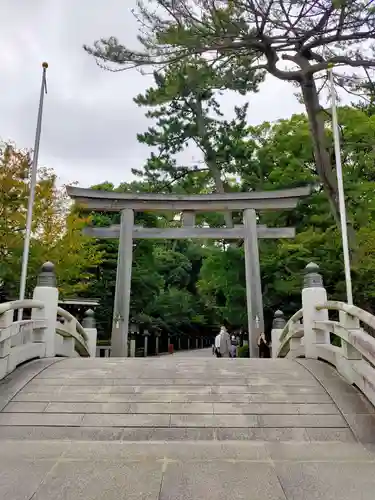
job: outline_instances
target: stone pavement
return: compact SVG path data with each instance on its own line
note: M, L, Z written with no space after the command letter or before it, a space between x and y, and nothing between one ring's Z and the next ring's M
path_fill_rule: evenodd
M108 358L59 360L49 365L43 359L22 367L0 384L0 475L0 500L117 500L121 499L168 500L238 500L373 500L375 488L375 432L374 409L328 366L316 361L302 360L216 359L206 350L199 354L185 353L157 358L122 359Z
M200 349L176 351L173 356L182 357L212 357L212 347L208 348L206 348Z

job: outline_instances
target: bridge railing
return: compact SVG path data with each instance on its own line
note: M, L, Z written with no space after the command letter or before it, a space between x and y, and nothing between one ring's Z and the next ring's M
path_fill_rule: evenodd
M59 336L56 340L56 354L58 355L70 357L75 356L75 353L80 356L90 356L89 339L85 330L75 317L65 310L58 306L57 311L56 332Z
M15 311L19 309L32 309L43 310L44 306L43 302L35 300L26 300L22 301L16 301L0 304L0 380L20 364L30 359L41 357L45 357L45 347L44 343L34 342L34 332L42 330L46 327L46 321L42 319L32 319L17 321L13 321Z
M95 356L97 332L92 310L87 311L82 326L73 315L58 306L58 291L55 285L54 269L52 263L46 263L42 268L34 294L34 298L20 301L14 301L0 304L0 380L21 364L27 361L38 358L61 356L71 357L78 356ZM21 311L22 320L14 320L15 312ZM32 312L24 319L24 310Z
M304 354L303 347L304 328L303 325L303 309L299 309L288 321L283 328L281 332L277 336L277 340L273 338L272 348L277 350L276 351L277 356L288 356L297 357ZM276 314L280 315L281 311L275 312L275 320L276 318Z
M337 371L351 384L356 385L369 400L375 405L375 337L371 335L369 331L375 332L375 316L356 306L337 301L329 301L318 268L314 263L306 267L305 284L302 294L302 303L303 307L286 322L281 311L276 312L272 331L273 357L303 357L323 360L336 367ZM336 317L330 320L330 315Z

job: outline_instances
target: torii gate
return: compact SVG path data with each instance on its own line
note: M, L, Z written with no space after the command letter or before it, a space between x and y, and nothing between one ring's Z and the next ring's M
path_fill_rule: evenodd
M258 243L258 238L294 238L296 228L269 228L256 223L256 210L282 210L296 208L299 199L310 194L311 190L310 186L275 191L203 194L199 195L188 195L141 193L123 193L94 190L68 186L67 191L69 196L79 204L91 211L110 212L122 212L120 225L103 228L88 227L83 230L86 235L98 238L119 238L119 245L113 320L111 343L112 347L112 356L121 357L128 357L128 338L132 264L133 239L244 239L247 310L250 357L257 357L257 339L259 332L264 330L263 306ZM134 211L142 212L153 211L164 211L182 212L183 228L145 228L134 225ZM208 228L195 226L195 214L199 212L230 212L243 210L243 225L232 228Z

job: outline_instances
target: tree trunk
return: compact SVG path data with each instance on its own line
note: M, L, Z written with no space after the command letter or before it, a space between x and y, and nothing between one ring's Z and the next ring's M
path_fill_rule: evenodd
M216 192L221 193L225 193L224 184L221 178L221 173L217 166L215 161L213 161L206 157L206 162L212 174L215 185ZM231 212L224 212L224 217L225 223L227 228L233 228L233 221Z
M313 145L316 168L318 174L329 201L332 214L339 229L341 230L338 191L337 177L332 165L328 144L328 139L325 131L323 113L320 104L318 94L313 76L309 74L301 83L301 88L308 117ZM348 231L349 243L352 251L355 250L355 232L351 223L348 223Z
M221 178L221 172L217 165L215 152L211 146L207 135L201 102L197 96L197 101L195 105L189 104L195 115L198 134L201 140L201 144L204 155L204 159L210 171L214 181L216 193L225 193L224 184ZM232 212L224 212L224 218L226 227L233 228Z
M332 167L324 125L324 120L315 83L313 77L308 77L308 79L302 82L301 85L305 106L308 117L312 139L317 172L319 176L331 206L332 214L339 227L340 219L338 203L338 192L337 179Z

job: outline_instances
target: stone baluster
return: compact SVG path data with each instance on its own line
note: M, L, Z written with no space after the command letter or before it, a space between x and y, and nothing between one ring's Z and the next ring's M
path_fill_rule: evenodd
M336 356L336 367L340 374L352 385L355 381L356 377L352 365L351 360L361 360L362 356L356 348L341 338L341 351L340 355ZM359 319L344 312L345 311L339 311L339 321L342 326L350 332L354 334L356 330L361 330Z
M159 342L161 334L160 330L159 329L155 329L155 333L154 331L155 337L155 353L157 357L159 354Z
M178 335L178 349L180 352L181 348L181 337L182 336Z
M325 344L330 343L329 332L321 330L316 330L314 325L315 321L328 321L328 311L324 309L318 311L316 308L317 305L321 305L327 302L327 294L323 284L323 279L319 271L319 266L314 263L310 263L305 267L304 286L302 293L303 323L304 333L305 355L308 358L317 359L318 356L316 348L316 344Z
M199 339L200 338L196 337L196 349L200 348L199 347Z
M285 317L284 319L284 314L281 310L277 310L274 315L274 319L273 321L271 335L272 357L275 358L277 357L277 353L280 345L280 337L283 330L286 324Z
M136 349L136 339L137 335L139 332L138 327L136 324L132 323L130 325L130 357L135 357Z
M146 328L143 333L144 339L144 357L147 357L148 355L148 341L150 334L148 330Z
M96 357L97 332L95 317L95 313L92 309L88 309L85 313L82 325L88 337L88 345L89 349L90 357Z
M10 355L11 345L11 331L13 320L14 310L9 310L0 315L0 335L1 339L0 346L0 380L6 376L9 371L8 367Z
M42 267L37 280L37 285L34 290L33 295L34 300L42 301L44 304L44 309L33 309L31 317L34 320L45 320L46 324L44 328L34 330L34 342L44 342L46 347L46 357L54 357L56 353L56 347L55 342L57 341L56 330L56 326L58 302L58 290L56 286L56 279L54 265L50 262L46 262Z
M350 331L361 330L359 319L344 312L340 310L339 315L340 324L345 328ZM361 355L355 347L341 339L342 349L343 354L346 359L353 360L358 360L363 359Z

